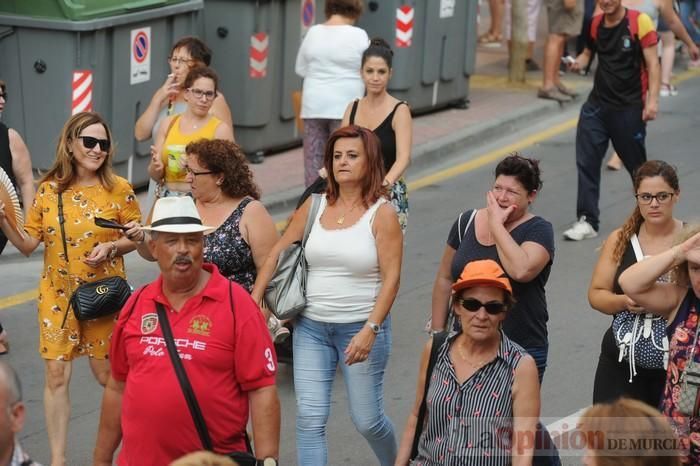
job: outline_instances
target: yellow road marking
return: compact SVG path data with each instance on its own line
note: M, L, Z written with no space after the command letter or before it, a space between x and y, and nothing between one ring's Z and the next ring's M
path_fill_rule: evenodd
M569 130L576 126L578 118L573 118L553 127L527 137L518 142L492 150L471 160L420 178L408 183L408 190L418 190L425 187L474 170L500 159L508 153L520 150L552 138ZM0 310L21 304L36 299L39 290L34 289L0 299ZM700 76L700 69L693 69L682 72L673 81L679 83ZM287 219L276 222L277 231L283 230L287 224Z
M38 289L33 289L3 298L0 298L0 309L3 309L15 306L36 299L38 295Z

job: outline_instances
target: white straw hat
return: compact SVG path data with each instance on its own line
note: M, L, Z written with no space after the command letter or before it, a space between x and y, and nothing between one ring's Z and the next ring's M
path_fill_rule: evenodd
M158 198L154 206L151 225L141 227L144 230L151 231L177 233L189 233L211 231L216 229L214 227L203 225L200 217L192 198L188 196Z

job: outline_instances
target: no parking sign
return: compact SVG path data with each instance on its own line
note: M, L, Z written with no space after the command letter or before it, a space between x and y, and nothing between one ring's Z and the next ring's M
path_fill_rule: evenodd
M130 39L130 84L133 85L139 83L150 81L151 63L151 56L150 52L151 42L151 27L146 27L137 29L131 30Z
M314 0L304 0L301 5L301 37L303 38L310 27L314 24L315 16L315 4Z

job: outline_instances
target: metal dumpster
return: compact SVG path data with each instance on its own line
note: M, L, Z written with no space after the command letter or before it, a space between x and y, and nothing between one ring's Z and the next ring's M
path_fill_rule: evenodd
M296 56L303 34L314 21L317 15L315 2L308 0L268 0L263 2L251 0L205 0L204 21L204 36L213 53L212 66L220 76L222 90L231 108L234 120L236 140L248 154L257 154L298 144L300 137L295 126L292 102L292 93L301 89L301 79L295 73L294 68Z
M468 93L468 77L473 71L475 58L477 1L468 0L365 0L365 10L357 25L364 28L370 37L381 37L391 44L394 51L393 75L388 89L395 97L408 101L413 111L419 113L451 105L460 106L466 105Z
M40 170L49 168L54 160L56 140L64 123L72 113L90 108L100 113L110 122L117 148L114 164L118 173L138 186L148 182L149 143L137 144L133 136L134 123L147 105L156 89L161 86L168 72L167 59L172 44L182 36L196 34L201 24L199 15L203 7L203 0L186 0L177 2L155 1L147 2L152 8L123 13L125 2L109 11L99 10L105 17L76 21L64 18L45 18L23 14L0 13L0 78L5 80L13 96L2 118L23 134L31 152L34 166ZM50 0L15 0L16 5L34 3L48 4ZM86 0L82 2L100 6L116 1ZM58 15L58 10L47 8L36 13ZM70 15L81 17L94 14L81 9L81 16L76 13ZM143 7L145 3L134 2L128 5ZM67 6L78 2L63 0Z

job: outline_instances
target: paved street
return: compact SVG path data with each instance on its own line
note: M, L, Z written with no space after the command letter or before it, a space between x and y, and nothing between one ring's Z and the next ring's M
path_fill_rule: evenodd
M544 185L533 210L553 223L557 240L555 261L548 287L550 345L549 362L542 390L544 423L548 424L587 406L591 398L593 376L601 337L610 319L591 310L587 304L586 291L601 240L626 217L634 205L628 175L623 172L605 172L603 178L601 238L579 243L564 243L560 234L575 217L576 176L573 145L575 129L568 129L522 151L542 160ZM425 186L410 192L411 209L400 293L392 311L394 338L385 391L386 408L400 435L415 394L417 357L426 338L422 330L429 312L430 296L434 276L450 226L460 211L485 205L485 192L491 185L494 162L479 163L532 135L537 139L558 132L558 125L576 117L577 104L549 119L539 121L526 131L506 134L497 142L479 147L469 147L433 166L426 172L410 174L409 180ZM700 197L700 187L696 181L700 168L697 149L700 100L700 79L696 78L680 84L680 96L662 100L659 119L648 127L649 158L661 158L676 165L680 173L682 194L678 210L679 217L687 220L698 219L697 201ZM20 439L36 459L44 463L49 459L42 407L43 366L36 351L37 333L34 301L0 309L0 318L11 333L12 353L8 359L20 370L30 418ZM73 413L70 426L68 465L77 466L89 464L98 421L101 390L93 380L85 359L75 364L72 386ZM350 421L341 377L334 388L333 414L329 426L330 465L375 464L373 455ZM41 266L41 256L35 255L30 260L18 256L0 257L1 298L35 288ZM283 406L282 464L294 465L294 398L291 380L291 367L282 366L278 380ZM129 278L136 285L154 278L156 267L133 255L127 261ZM478 161L470 166L443 172L430 181L423 177L471 160ZM580 464L576 458L567 458L565 464Z

